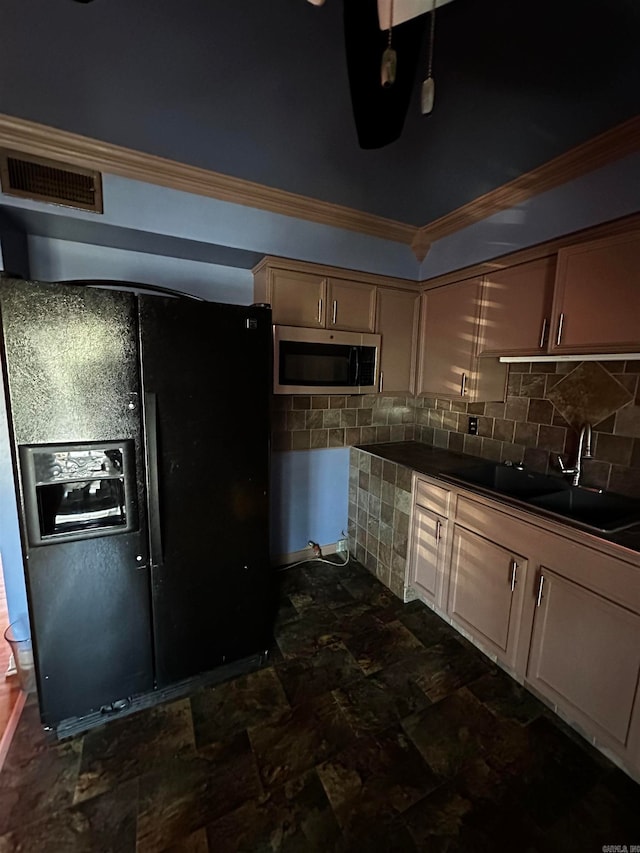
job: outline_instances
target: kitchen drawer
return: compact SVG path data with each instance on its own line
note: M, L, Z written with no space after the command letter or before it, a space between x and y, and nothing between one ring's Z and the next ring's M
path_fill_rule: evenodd
M446 518L448 514L450 495L450 491L439 486L416 477L414 484L414 503L420 506Z

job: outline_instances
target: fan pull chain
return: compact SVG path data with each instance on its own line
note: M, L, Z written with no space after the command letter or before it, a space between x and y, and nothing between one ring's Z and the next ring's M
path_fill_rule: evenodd
M395 83L397 66L397 55L395 50L392 46L393 12L393 0L390 0L389 25L387 46L382 55L381 68L381 84L383 88L388 88Z
M434 46L436 4L436 0L432 0L429 43L428 54L428 67L427 78L423 81L421 93L421 111L423 115L429 114L433 111L435 91L434 80L432 74L432 70Z

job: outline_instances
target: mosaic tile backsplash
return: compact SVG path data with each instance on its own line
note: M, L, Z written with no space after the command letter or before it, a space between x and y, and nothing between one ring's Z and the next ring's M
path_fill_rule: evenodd
M583 484L640 498L640 361L611 361L607 362L571 362L510 364L506 402L470 403L465 401L415 397L343 396L275 396L273 445L275 450L285 450L348 446L389 441L415 440L497 461L522 461L534 471L557 471L557 455L562 455L566 464L573 464L577 445L579 425L588 420L594 427L593 459L584 461ZM478 435L468 435L468 419L471 414L478 417Z

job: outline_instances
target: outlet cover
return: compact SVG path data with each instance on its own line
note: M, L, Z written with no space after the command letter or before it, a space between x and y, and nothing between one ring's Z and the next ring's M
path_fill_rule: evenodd
M471 435L478 435L478 418L474 416L470 416L468 423L468 433Z

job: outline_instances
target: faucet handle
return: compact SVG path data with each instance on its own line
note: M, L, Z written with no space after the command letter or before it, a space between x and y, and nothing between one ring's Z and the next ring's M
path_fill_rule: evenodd
M557 455L557 457L558 465L562 473L566 473L567 469L560 455Z

